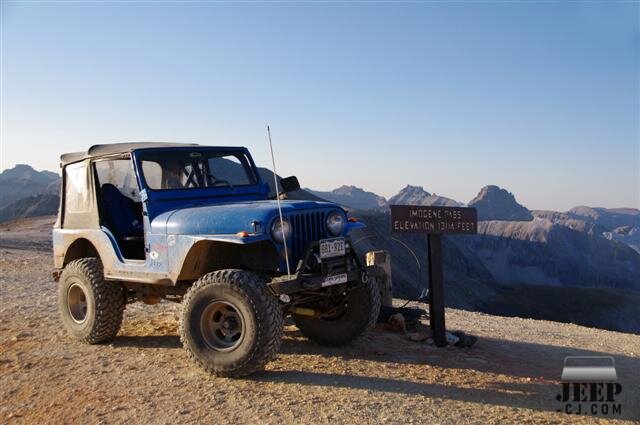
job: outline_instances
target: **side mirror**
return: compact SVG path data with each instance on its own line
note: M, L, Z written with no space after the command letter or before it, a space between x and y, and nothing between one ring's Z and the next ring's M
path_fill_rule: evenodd
M280 182L280 187L282 191L282 193L287 193L298 190L300 189L300 185L298 180L296 176L289 176L291 177L282 178Z

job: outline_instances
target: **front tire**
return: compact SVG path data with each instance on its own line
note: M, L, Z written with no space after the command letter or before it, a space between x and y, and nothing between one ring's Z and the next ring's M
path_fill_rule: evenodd
M346 305L343 311L335 317L317 318L299 315L292 315L295 324L306 337L320 345L332 347L344 346L357 338L375 325L380 311L381 299L380 291L375 279L370 278L365 282L360 282L358 286L349 292L344 301Z
M267 289L266 284L253 273L241 270L230 269L209 273L197 281L189 290L184 298L180 326L180 335L183 345L192 361L207 371L217 376L234 377L245 376L263 369L266 363L275 357L280 348L283 329L283 318L277 300Z
M125 306L125 299L122 286L116 282L104 282L101 262L96 258L84 258L70 262L64 269L60 277L58 285L58 302L59 312L63 323L68 332L77 340L91 344L95 344L111 340L116 336L122 323Z

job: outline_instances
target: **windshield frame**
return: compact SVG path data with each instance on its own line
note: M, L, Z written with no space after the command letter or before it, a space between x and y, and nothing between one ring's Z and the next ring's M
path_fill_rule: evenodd
M197 146L186 146L184 147L158 148L137 149L131 153L134 161L138 182L141 188L147 192L152 192L158 194L167 193L181 193L192 194L197 197L199 193L207 193L209 194L222 192L235 193L237 188L244 192L242 189L261 187L263 184L255 164L248 150L243 147L219 147ZM244 156L248 162L246 167L242 163L244 171L248 173L247 178L255 183L232 185L209 186L197 187L183 187L159 189L154 189L147 183L142 164L146 160L145 153L152 153L165 152L169 155L175 151L186 152L215 152L216 156Z

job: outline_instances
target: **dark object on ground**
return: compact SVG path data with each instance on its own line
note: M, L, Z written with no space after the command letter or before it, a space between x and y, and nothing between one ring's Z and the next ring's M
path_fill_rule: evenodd
M388 323L390 317L393 315L398 313L402 314L405 320L406 328L409 329L416 326L419 322L420 317L426 316L426 310L416 307L395 307L381 306L380 311L378 318L378 323Z
M451 333L459 338L458 342L454 344L456 347L467 348L472 346L476 343L478 339L476 336L465 334L464 332L458 331L453 331L455 332L451 332Z
M404 317L401 313L397 313L393 315L392 314L389 318L388 325L389 330L399 332L406 333L406 326Z

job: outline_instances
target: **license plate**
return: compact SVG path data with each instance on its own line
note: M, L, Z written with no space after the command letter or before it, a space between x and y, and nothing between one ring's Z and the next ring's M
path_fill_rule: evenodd
M319 246L320 248L320 258L323 259L345 255L345 238L335 238L333 239L328 239L320 240Z
M345 283L348 281L348 277L346 273L341 273L343 274L338 274L329 276L325 279L321 286L324 287L340 284Z

